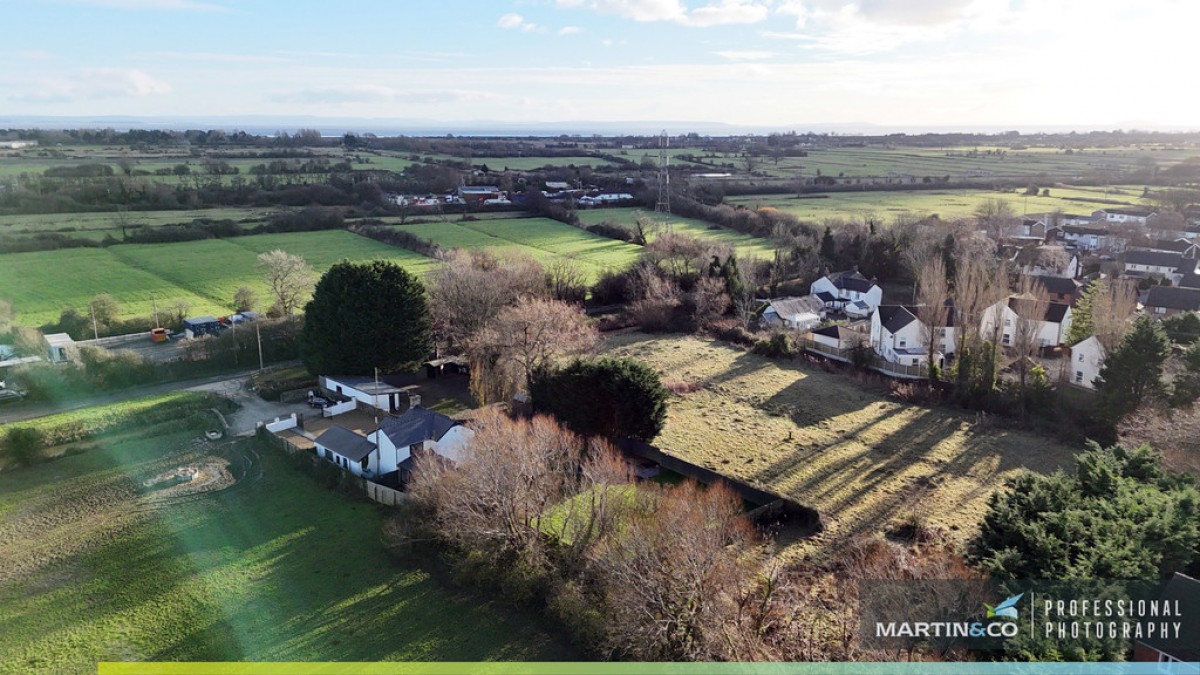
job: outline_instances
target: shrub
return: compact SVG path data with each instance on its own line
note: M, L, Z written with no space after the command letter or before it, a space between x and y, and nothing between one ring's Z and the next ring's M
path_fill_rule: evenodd
M4 456L17 466L29 466L41 459L40 450L46 446L43 433L38 429L26 427L11 427L5 436L4 449Z
M792 357L796 352L794 345L790 337L785 333L777 333L767 340L761 340L755 343L751 350L755 354L772 358Z

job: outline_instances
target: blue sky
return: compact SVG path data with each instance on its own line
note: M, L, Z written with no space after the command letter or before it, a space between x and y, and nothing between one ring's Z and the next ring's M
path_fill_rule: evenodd
M1184 1L1096 2L1078 0L561 0L284 2L212 0L0 0L5 27L0 47L0 115L108 115L182 116L279 115L513 122L676 120L801 127L806 123L871 123L890 126L1061 125L1108 128L1158 124L1200 128L1200 94L1188 78L1196 60L1193 33L1200 20L1200 3Z

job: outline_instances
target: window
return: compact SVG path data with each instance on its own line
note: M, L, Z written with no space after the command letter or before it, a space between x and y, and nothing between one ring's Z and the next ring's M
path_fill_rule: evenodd
M333 454L329 449L325 449L324 454L324 455L327 460L334 461Z
M1083 380L1083 371L1076 371L1075 376L1075 383L1077 384L1081 384Z
M1008 346L1011 344L1011 335L1008 333L1004 333L1002 339L1003 345Z
M1006 318L1005 321L1005 326L1010 326L1012 325L1012 321L1011 318Z
M1174 664L1181 663L1180 659L1165 653L1159 651L1158 656L1158 672L1171 675L1177 673L1184 672Z
M905 348L906 346L906 338L899 338L899 342L898 344L899 348Z
M423 448L423 442L419 442L411 445L409 447L410 454L416 454L420 452Z
M369 465L369 461L370 457L368 456L362 459L360 465L361 463L361 469L363 470L367 470Z
M1078 361L1082 363L1083 362L1085 357L1083 353L1080 353L1078 356Z
M1166 313L1165 312L1166 307L1155 307L1154 309L1155 313L1160 314Z

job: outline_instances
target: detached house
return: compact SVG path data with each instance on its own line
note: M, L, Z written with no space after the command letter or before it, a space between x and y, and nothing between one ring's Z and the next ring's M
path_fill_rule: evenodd
M882 289L872 281L865 277L855 269L829 274L818 279L811 284L810 293L816 296L830 309L843 311L850 316L864 318L870 315L882 302Z
M1014 295L991 306L984 311L981 323L981 334L986 337L997 336L1002 346L1012 346L1019 319L1019 312L1026 301L1023 297ZM1070 326L1072 310L1066 303L1049 302L1043 316L1038 320L1037 341L1041 348L1061 345Z
M1070 305L1074 304L1082 289L1082 284L1075 279L1047 276L1037 276L1032 278L1046 290L1051 301Z
M397 482L404 485L409 478L414 458L426 454L432 454L453 462L460 460L465 446L474 435L473 431L450 417L415 405L401 415L385 417L378 429L365 436L334 424L314 440L317 454L355 475L381 482Z
M899 305L880 305L872 316L870 338L870 343L875 353L888 362L903 365L919 365L927 360L927 351L924 346L925 338L921 324L916 315L916 308Z
M1091 336L1071 347L1068 374L1070 383L1082 387L1090 389L1096 388L1094 382L1098 378L1106 353L1104 347L1096 336Z

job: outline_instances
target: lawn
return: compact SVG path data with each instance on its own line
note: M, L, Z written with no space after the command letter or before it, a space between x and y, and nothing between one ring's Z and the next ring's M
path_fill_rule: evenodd
M609 339L609 354L638 358L668 377L700 386L696 392L671 398L666 426L655 444L667 453L765 486L820 510L827 530L800 547L805 552L818 551L856 534L888 531L899 519L918 512L960 544L976 532L990 494L1010 476L1026 468L1043 473L1070 466L1075 449L1023 432L981 426L974 417L949 410L904 404L862 388L846 376L752 355L720 342L687 336L653 337L633 333Z
M76 249L0 255L0 295L14 302L18 325L39 325L56 319L63 308L73 307L86 314L89 300L98 293L110 293L121 305L123 317L150 316L153 297L162 312L181 299L190 305L190 315L225 314L238 287L245 285L255 289L264 308L269 304L269 292L257 263L257 254L277 248L302 256L320 273L342 258L354 260L390 259L421 275L437 263L421 255L339 230L300 233L286 233L163 244L123 244L101 249Z
M945 219L972 216L976 208L987 200L998 199L1008 203L1016 214L1042 214L1056 210L1086 214L1105 207L1102 202L1077 200L1113 200L1135 205L1142 205L1141 186L1121 186L1112 188L1073 189L1065 188L1050 188L1050 196L1025 196L1022 191L956 190L876 191L811 194L798 197L793 194L760 195L728 198L727 203L755 208L772 207L796 216L803 220L819 222L829 218L852 219L874 218L885 223L900 214L928 215L936 214Z
M485 249L498 252L515 251L529 255L544 264L560 259L569 258L575 260L592 281L605 269L619 270L633 262L641 252L639 246L603 237L547 218L510 218L394 226L447 248Z
M107 235L120 239L122 235L119 218L123 217L130 226L154 228L169 224L188 223L196 219L205 218L217 220L229 219L240 222L261 220L271 214L290 210L285 208L247 208L231 207L225 208L186 210L133 211L121 215L111 212L96 212L14 215L0 216L0 236L24 235L39 232L60 232L74 237L98 240Z
M470 660L565 660L577 657L552 630L538 620L469 592L450 589L421 569L403 565L387 555L379 541L384 510L324 488L254 440L209 445L168 425L96 440L89 451L0 476L0 673L92 672L101 660L285 661ZM229 473L214 491L146 490L145 482L182 465L224 467Z
M633 226L638 216L643 215L661 224L665 229L731 245L739 257L746 258L753 257L768 261L774 258L775 246L770 240L745 234L731 229L718 226L698 219L686 218L635 208L610 208L608 209L591 209L578 211L579 220L587 225L609 222L624 225Z

